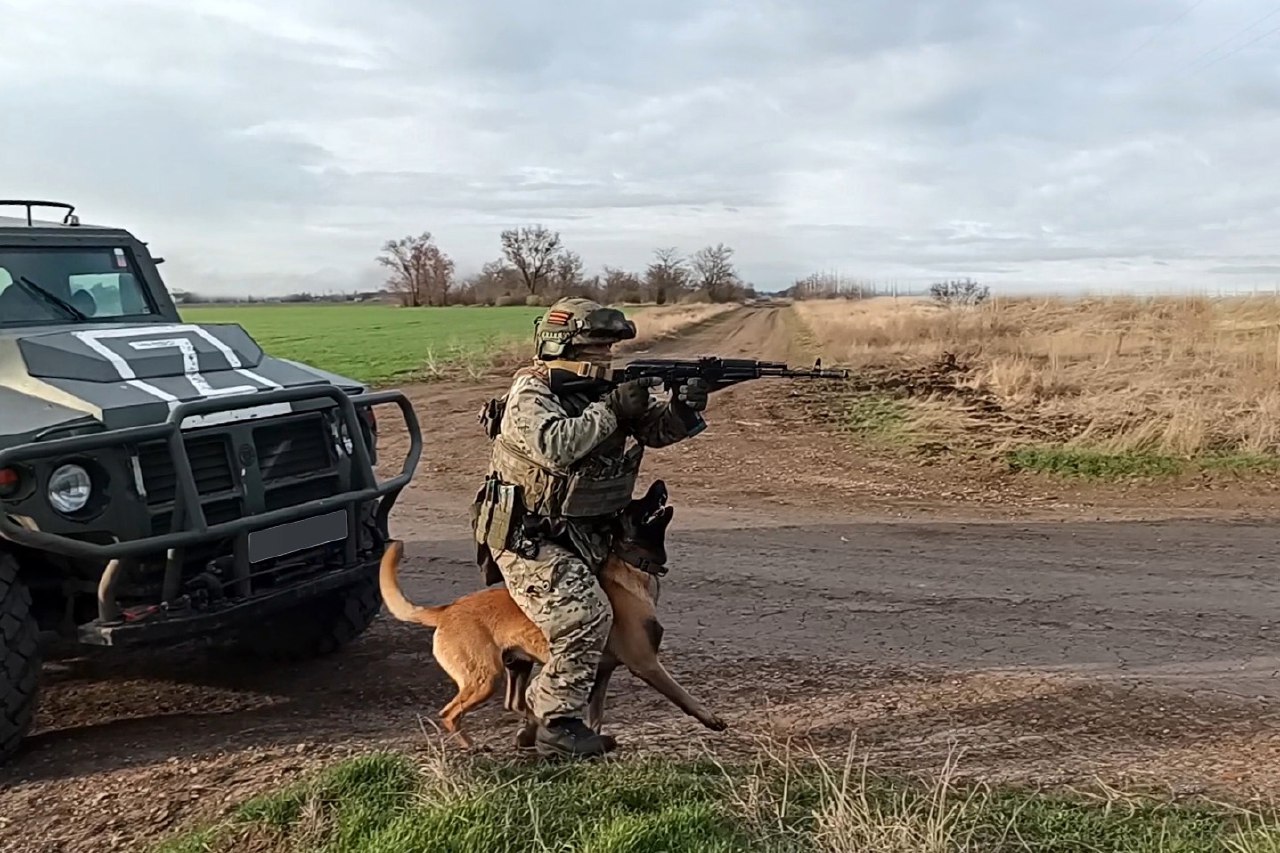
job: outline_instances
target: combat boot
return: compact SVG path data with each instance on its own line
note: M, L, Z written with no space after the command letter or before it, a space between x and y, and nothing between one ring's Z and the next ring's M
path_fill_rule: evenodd
M550 720L544 725L538 727L535 739L536 748L539 754L549 757L596 757L616 749L616 741L611 737L606 738L593 732L581 719L561 717Z

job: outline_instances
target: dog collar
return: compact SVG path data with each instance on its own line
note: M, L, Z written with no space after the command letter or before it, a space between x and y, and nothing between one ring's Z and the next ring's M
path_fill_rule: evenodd
M630 565L649 574L659 577L664 576L668 573L668 569L664 561L658 561L651 558L629 548L624 547L619 550L619 556Z

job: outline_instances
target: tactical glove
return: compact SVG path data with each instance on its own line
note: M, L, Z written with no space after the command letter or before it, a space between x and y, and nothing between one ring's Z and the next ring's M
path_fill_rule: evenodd
M628 420L636 418L644 414L650 401L650 388L660 385L663 380L659 377L643 377L620 384L608 393L604 399L620 420Z
M678 385L673 396L673 401L677 401L693 411L702 411L706 406L708 401L709 385L705 380L694 376Z

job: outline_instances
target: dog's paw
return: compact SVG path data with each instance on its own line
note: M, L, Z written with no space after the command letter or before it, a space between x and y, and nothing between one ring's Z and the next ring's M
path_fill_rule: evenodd
M717 716L712 716L704 725L713 731L720 732L728 729L728 724L722 719Z

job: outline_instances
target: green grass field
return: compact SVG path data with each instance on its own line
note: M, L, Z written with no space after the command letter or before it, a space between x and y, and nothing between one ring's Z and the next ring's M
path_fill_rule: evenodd
M449 369L476 369L486 365L490 356L532 339L533 319L546 309L531 307L471 307L404 309L383 305L275 305L269 306L189 306L182 309L183 320L195 323L238 323L271 355L292 359L376 385L422 378Z
M177 837L160 846L161 853L227 853L231 851L343 853L537 851L590 851L594 853L727 853L731 851L838 853L1079 853L1277 853L1280 837L1274 817L1210 806L1177 806L1142 798L1051 796L1012 788L959 787L942 779L930 786L863 775L856 759L848 766L796 761L772 755L747 765L650 760L562 765L434 758L418 763L401 754L383 753L343 762L313 778L243 804L223 823Z

